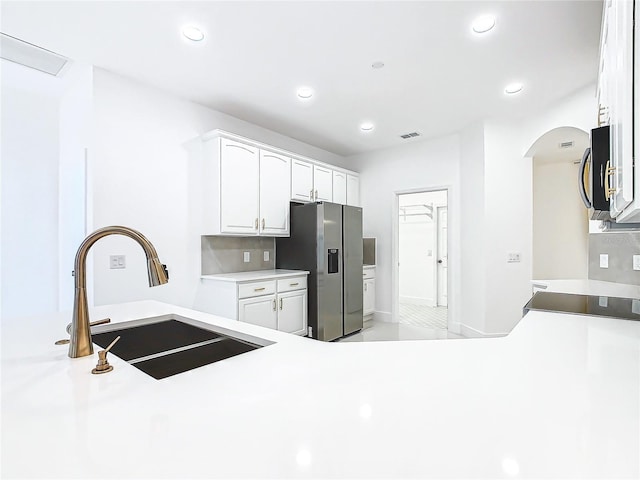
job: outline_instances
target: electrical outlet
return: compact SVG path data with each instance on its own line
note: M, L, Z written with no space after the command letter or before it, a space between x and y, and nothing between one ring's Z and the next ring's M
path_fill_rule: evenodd
M110 269L125 269L126 267L126 259L125 255L111 255L110 258Z
M640 255L633 255L633 270L640 270Z
M507 255L507 262L510 263L516 263L521 262L521 254L518 252L509 252Z
M632 313L637 314L635 315L640 315L640 300L636 299L633 299L632 302Z
M249 251L245 251L243 256L243 260L245 263L249 263L250 261L250 253Z
M264 251L263 255L263 259L265 262L269 261L270 255L269 256L269 251Z
M604 308L608 307L608 297L602 296L600 296L598 302L599 302L599 306Z
M608 254L600 254L599 259L599 264L600 268L608 268Z

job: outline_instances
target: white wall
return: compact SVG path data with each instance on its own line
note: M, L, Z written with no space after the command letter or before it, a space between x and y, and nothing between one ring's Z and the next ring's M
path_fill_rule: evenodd
M461 293L460 312L461 332L472 334L485 331L485 309L486 269L485 256L486 245L485 238L486 232L484 220L485 210L484 159L484 123L477 123L467 127L462 133L461 140L460 174L461 234Z
M55 96L14 85L7 76L10 72L3 60L3 83L1 91L2 111L1 147L2 165L2 318L26 316L58 310L58 153L59 141L58 100Z
M449 295L449 307L451 322L459 322L460 283L461 279L460 264L460 176L459 169L460 143L457 134L437 139L412 142L402 146L348 157L352 169L360 172L361 190L361 201L363 209L364 236L377 236L376 302L376 317L391 322L393 293L392 286L394 274L393 262L394 240L393 236L394 228L393 224L396 193L401 193L413 190L450 186L449 211L450 259L449 270L452 286Z
M199 278L200 233L191 229L188 186L189 178L189 159L185 143L210 130L219 128L323 161L334 164L344 162L341 157L249 123L193 103L100 69L94 69L95 147L90 153L91 183L93 191L93 228L121 224L140 230L156 247L160 260L168 266L170 273L169 284L149 289L146 280L145 257L140 247L128 238L112 236L100 240L94 247L95 304L108 304L149 298L189 307L193 305ZM123 270L109 270L109 255L126 254L127 268Z
M484 329L478 328L481 332L493 334L509 332L522 316L522 307L531 296L533 235L532 228L533 209L532 194L532 159L526 156L530 148L540 136L553 129L568 126L588 131L595 126L597 111L594 85L579 90L565 99L543 110L539 114L520 121L506 120L493 120L485 122L484 136L485 150L485 206L484 231L486 271L485 289L485 314ZM506 263L507 252L521 252L521 263Z
M577 183L579 166L571 162L541 162L534 156L533 161L533 263L532 271L533 279L565 279L569 278L586 279L588 275L588 211L584 206L575 188L570 188Z
M531 158L522 158L522 126L509 122L489 122L485 123L484 137L485 147L485 214L484 218L485 262L485 319L484 334L501 334L510 332L522 316L522 308L531 295L532 219L532 185ZM507 256L509 252L521 253L521 263L507 263Z
M84 236L85 202L84 150L90 140L91 94L91 67L75 62L57 77L2 60L2 317L25 316L71 308L74 288L72 273L75 250Z

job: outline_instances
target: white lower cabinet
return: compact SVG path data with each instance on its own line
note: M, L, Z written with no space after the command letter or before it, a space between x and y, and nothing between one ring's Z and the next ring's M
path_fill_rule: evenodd
M306 334L307 318L307 289L277 294L277 329L284 332L302 335Z
M203 275L193 308L209 313L255 325L298 335L307 335L307 272L288 270L274 270L259 272L242 272L233 274ZM285 274L276 272L289 272Z
M371 267L365 266L363 269L363 317L368 320L368 317L372 316L375 310L375 267Z
M242 299L238 303L238 320L260 326L273 329L277 329L278 325L277 321L276 300L275 294L266 296Z

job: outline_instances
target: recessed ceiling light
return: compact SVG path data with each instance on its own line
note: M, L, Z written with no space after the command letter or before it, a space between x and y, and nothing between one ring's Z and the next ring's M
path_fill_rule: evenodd
M372 63L372 68L377 69L383 68L384 67L384 63L379 61Z
M523 87L523 84L518 82L514 82L506 86L504 90L506 94L511 95L516 94L522 91Z
M374 127L373 123L369 122L365 122L360 125L361 130L366 132L371 131L375 128Z
M488 32L495 27L496 21L495 16L491 15L483 15L476 18L472 23L472 29L474 32L479 34Z
M297 91L297 96L302 99L306 100L312 97L314 93L312 89L309 87L299 87Z
M182 32L183 36L192 41L197 42L202 41L205 35L199 28L191 25L182 27Z

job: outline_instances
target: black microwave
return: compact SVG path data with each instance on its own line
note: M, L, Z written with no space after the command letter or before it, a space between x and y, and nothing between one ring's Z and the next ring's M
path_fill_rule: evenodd
M610 211L610 201L606 191L607 187L607 168L610 157L610 126L603 126L591 130L590 147L586 149L581 160L579 171L579 190L584 204L590 211L590 218L593 220L611 220Z

